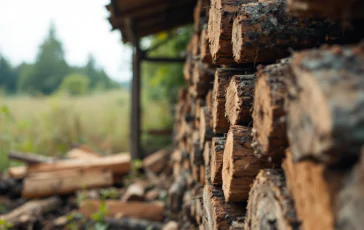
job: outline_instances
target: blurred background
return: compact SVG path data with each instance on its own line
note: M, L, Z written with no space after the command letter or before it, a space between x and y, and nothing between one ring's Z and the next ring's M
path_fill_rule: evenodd
M108 13L105 7L107 0L88 1L84 0L73 1L69 0L58 1L36 0L31 1L15 0L0 0L0 152L0 169L3 170L15 163L7 161L7 153L11 150L36 153L51 156L63 156L73 145L84 144L102 154L124 152L129 150L129 86L131 75L131 48L121 42L120 32L111 32L111 27L107 19ZM142 63L142 146L147 146L146 152L152 152L169 145L172 120L172 105L175 101L178 87L184 84L182 64ZM179 35L171 39L167 43L152 51L149 56L182 56L192 31L192 27L183 27L172 32ZM145 38L140 42L143 48L151 47L167 37L167 32Z

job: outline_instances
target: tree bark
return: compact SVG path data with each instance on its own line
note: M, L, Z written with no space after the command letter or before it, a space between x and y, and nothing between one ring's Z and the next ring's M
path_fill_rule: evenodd
M211 157L211 164L210 170L211 176L211 183L214 185L221 185L222 181L222 176L223 156L224 150L226 139L227 138L221 137L214 137L213 139L212 137Z
M260 171L250 191L247 209L247 215L245 221L245 229L275 229L296 230L300 229L300 223L297 218L294 203L287 190L284 176L282 170L278 169L266 169Z
M203 63L212 64L212 57L210 51L209 45L208 30L208 25L206 24L204 24L201 32L200 49L200 56L201 60Z
M225 96L227 87L231 79L235 75L243 75L252 71L248 69L224 68L219 68L216 70L213 89L213 102L212 106L213 126L213 131L216 133L226 133L229 128L229 123L225 116L225 108L226 100Z
M205 210L206 216L208 229L213 230L228 229L231 222L235 220L239 217L243 217L245 213L245 207L244 203L227 203L225 202L223 193L221 189L217 187L210 185L205 185L203 193L203 205Z
M22 197L27 198L39 198L53 195L70 194L80 189L92 188L107 187L111 186L113 183L112 171L105 169L94 169L73 169L60 171L48 172L35 173L31 174L25 178L23 182Z
M206 141L210 141L213 136L212 121L211 111L208 108L207 106L200 108L200 148L203 149Z
M354 0L346 1L334 0L336 1L324 0L315 1L305 0L287 0L287 7L288 13L293 14L296 16L305 17L322 18L326 18L326 17L330 18L346 20L351 19L362 19L363 17L364 6L364 2Z
M253 140L253 146L257 157L261 157L264 156L272 159L277 165L281 164L282 157L284 156L285 150L288 146L286 121L285 118L286 114L286 110L284 106L287 94L286 79L285 73L286 73L289 64L285 61L280 63L259 68L257 75L257 79L254 99L253 114L253 128L252 132Z
M296 18L290 15L285 13L285 1L281 0L274 0L248 4L240 6L239 11L233 22L232 37L232 48L235 61L239 63L273 62L278 59L287 57L290 54L288 49L299 49L310 48L321 44L343 42L346 40L353 40L356 36L360 37L354 33L347 37L350 28L343 28L340 23L327 20L320 20Z
M254 155L253 149L251 146L251 129L243 126L231 126L227 137L223 155L222 180L223 184L222 185L226 201L231 202L246 201L248 198L251 184L254 180L260 169L271 166L266 162L262 161Z
M294 160L296 161L307 158L311 158L331 164L339 163L343 163L345 159L349 161L358 158L362 144L364 143L364 104L364 79L362 76L364 57L364 47L361 45L353 47L344 47L334 46L327 48L306 51L295 54L290 65L287 84L289 93L287 107L287 132Z
M231 43L232 35L232 22L240 4L245 4L249 2L255 2L258 0L221 0L219 1L212 1L209 14L208 29L208 34L210 46L210 51L212 58L214 64L228 64L235 64L232 53L232 47Z
M255 79L255 75L235 75L231 80L226 90L226 96L225 113L231 125L248 125L252 122L251 109L253 108L254 96Z
M195 62L193 71L192 80L192 85L191 94L195 97L200 97L205 96L210 89L212 89L212 84L214 77L215 72L215 68L212 67L200 61L196 62Z

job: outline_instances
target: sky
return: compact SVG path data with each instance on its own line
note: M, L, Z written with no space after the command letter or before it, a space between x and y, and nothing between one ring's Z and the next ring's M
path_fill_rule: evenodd
M131 79L131 49L127 46L122 44L120 31L115 31L111 32L111 26L107 19L109 14L105 7L111 0L4 0L0 0L0 54L8 58L14 66L24 62L33 63L37 54L38 48L48 33L49 25L53 22L56 28L57 36L62 42L68 64L77 66L84 65L87 61L89 54L93 54L99 66L103 68L112 79L119 81L125 81Z

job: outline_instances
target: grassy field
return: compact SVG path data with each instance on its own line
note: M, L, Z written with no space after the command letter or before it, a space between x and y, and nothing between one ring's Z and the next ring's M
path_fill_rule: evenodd
M127 91L123 90L116 90L109 92L101 93L80 97L70 97L62 95L47 97L36 97L38 98L24 96L8 97L1 97L0 102L1 113L0 118L0 170L8 167L10 163L7 160L7 153L11 150L37 153L52 156L60 156L69 150L73 144L83 143L104 154L128 151L129 131L129 96ZM167 102L155 102L143 97L143 111L145 111L143 119L143 130L168 127L171 123L171 118ZM146 143L146 146L155 145L163 145L167 141L163 141ZM151 137L143 136L143 142L150 142ZM152 146L151 147L158 148L158 146Z

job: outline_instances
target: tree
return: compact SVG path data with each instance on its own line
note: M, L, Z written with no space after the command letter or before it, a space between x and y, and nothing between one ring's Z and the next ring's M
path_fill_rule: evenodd
M0 57L0 88L4 89L7 93L15 93L17 88L17 85L18 75L16 71L11 65L10 63L5 57L1 56Z
M95 59L93 55L89 55L87 63L85 67L84 68L84 74L89 77L90 81L90 88L95 89L100 89L100 90L104 89L108 89L112 87L113 86L113 82L112 81L109 77L104 71L103 69L99 69L96 65L96 63Z
M61 92L65 92L69 94L69 95L76 96L84 95L88 92L89 88L90 82L89 78L87 76L79 74L70 74L65 77L59 89Z
M62 44L57 38L54 24L51 24L49 30L48 35L44 41L41 45L35 63L31 69L29 69L24 73L21 76L19 84L21 90L32 93L39 92L46 94L50 94L56 90L62 82L64 77L69 73L69 67L65 60L63 51Z

